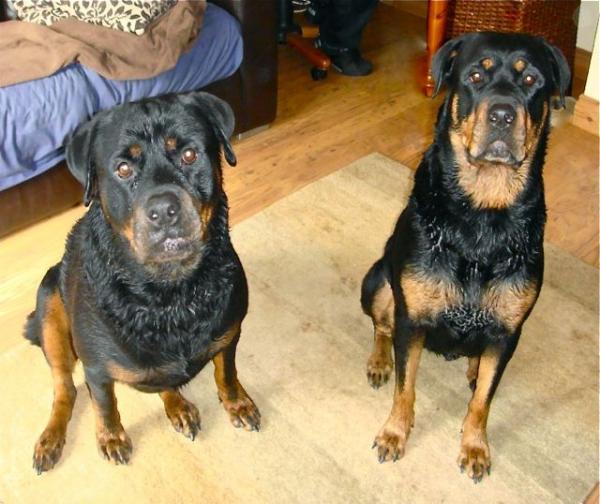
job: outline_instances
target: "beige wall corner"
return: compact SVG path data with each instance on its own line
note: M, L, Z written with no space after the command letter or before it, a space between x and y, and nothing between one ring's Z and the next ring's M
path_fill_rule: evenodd
M584 94L580 96L577 102L572 120L573 124L596 135L599 135L599 113L600 87L600 70L599 66L600 50L600 39L596 28L596 33L587 80L586 83Z

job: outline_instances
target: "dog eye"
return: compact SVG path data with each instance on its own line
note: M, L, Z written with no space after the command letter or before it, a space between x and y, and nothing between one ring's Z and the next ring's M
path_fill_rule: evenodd
M186 149L183 153L181 159L184 164L189 165L195 162L197 158L197 154L195 150L190 148L191 149Z
M533 85L536 81L536 77L534 75L528 74L526 75L525 75L523 79L523 83L528 86L529 86Z
M125 179L130 178L133 174L133 170L129 165L129 164L125 162L121 162L117 167L117 174L120 178Z
M479 72L475 72L469 75L469 79L471 82L476 84L481 82L483 79L483 77L481 73Z

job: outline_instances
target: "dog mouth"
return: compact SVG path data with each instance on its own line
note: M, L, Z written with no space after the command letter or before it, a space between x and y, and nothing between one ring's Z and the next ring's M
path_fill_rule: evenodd
M506 141L498 139L488 144L482 153L472 158L476 162L484 161L489 163L507 165L517 167L521 164L523 160L518 160Z
M167 238L155 248L158 248L158 253L154 254L154 260L160 262L175 260L181 260L186 258L193 253L193 246L191 240L181 237L177 238Z
M167 237L154 243L151 248L148 258L149 262L156 263L182 262L197 254L200 248L198 240L195 240L190 237Z

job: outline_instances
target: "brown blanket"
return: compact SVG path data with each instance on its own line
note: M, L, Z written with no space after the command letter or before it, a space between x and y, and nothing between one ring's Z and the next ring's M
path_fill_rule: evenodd
M0 23L0 87L48 76L65 66L77 61L107 78L120 80L150 78L173 67L182 53L191 47L200 30L206 5L206 0L181 1L149 26L144 34L140 36L86 23L75 19L67 19L48 26L18 21Z

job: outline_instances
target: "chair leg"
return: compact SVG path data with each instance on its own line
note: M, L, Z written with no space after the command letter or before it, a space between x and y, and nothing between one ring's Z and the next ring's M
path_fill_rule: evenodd
M448 0L429 0L428 4L427 27L427 72L424 89L426 96L432 96L435 85L434 80L432 76L431 67L433 56L442 44L444 37L446 28L448 5Z

